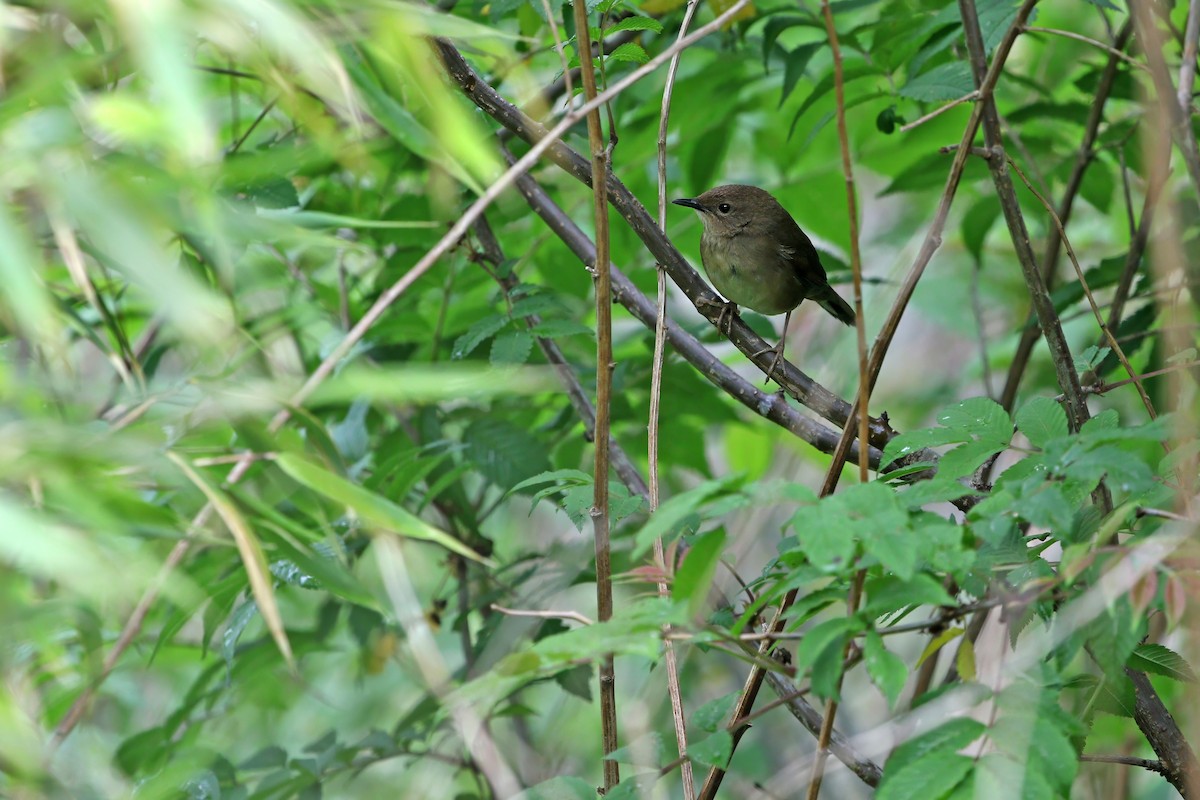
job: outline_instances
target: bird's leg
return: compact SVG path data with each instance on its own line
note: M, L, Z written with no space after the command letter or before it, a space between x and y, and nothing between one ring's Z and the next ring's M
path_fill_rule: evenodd
M733 318L738 315L738 309L736 304L731 301L715 300L708 298L700 298L697 302L697 306L704 306L720 308L716 323L717 330L726 335L731 334Z
M764 385L770 384L774 371L782 360L790 319L791 311L789 310L786 314L781 337L778 343L775 347L762 350L755 354L756 357L768 352L774 352L775 355L771 362L770 366L766 371L766 378Z

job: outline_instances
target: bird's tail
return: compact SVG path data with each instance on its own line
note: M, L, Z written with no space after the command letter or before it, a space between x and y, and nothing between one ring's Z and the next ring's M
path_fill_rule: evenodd
M844 324L852 326L855 322L855 312L849 304L829 286L824 286L824 293L815 299L822 308Z

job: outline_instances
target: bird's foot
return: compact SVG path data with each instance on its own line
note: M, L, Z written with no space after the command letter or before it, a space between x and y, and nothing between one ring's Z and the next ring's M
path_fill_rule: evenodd
M754 356L756 358L767 353L774 353L774 357L765 372L767 378L764 382L764 386L768 385L773 378L780 384L783 393L782 383L778 378L773 375L782 360L785 341L782 337L778 344L774 347L761 350L755 353Z
M715 323L718 331L727 336L731 334L733 318L738 316L738 308L736 304L731 301L716 300L709 298L702 298L697 301L697 305L720 309Z

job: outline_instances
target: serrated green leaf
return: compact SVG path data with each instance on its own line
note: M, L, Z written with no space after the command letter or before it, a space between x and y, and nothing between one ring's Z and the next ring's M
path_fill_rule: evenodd
M651 31L655 33L660 33L664 30L662 23L652 17L634 15L625 18L610 26L606 27L605 32L608 36L623 31Z
M473 421L463 432L464 455L484 477L500 488L507 490L534 476L547 472L550 464L545 445L525 428L501 418L483 416Z
M639 44L635 42L624 42L607 55L605 60L610 63L621 62L629 62L641 65L649 61L649 57L644 48Z
M471 325L467 332L457 339L451 353L452 359L461 359L466 357L484 341L490 338L503 328L509 323L508 317L501 315L492 315L478 320Z
M532 334L526 330L516 330L502 332L494 338L490 354L490 364L495 367L525 364L531 353L534 339Z
M1067 418L1061 406L1050 397L1033 397L1016 412L1015 419L1017 428L1036 447L1043 448L1051 441L1068 436L1069 430Z
M663 502L635 537L635 545L632 557L636 559L649 550L656 538L662 538L666 541L668 534L687 517L692 514L709 498L729 488L737 478L728 477L720 480L707 481L689 490L674 496Z
M1177 653L1162 645L1152 643L1138 644L1129 659L1128 665L1131 669L1166 676L1178 681L1191 682L1196 682L1197 678L1195 673L1185 659Z
M1006 446L1011 439L1013 427L1008 414L997 402L985 397L976 397L944 408L938 416L938 422L945 427L965 432L983 441Z
M937 66L909 80L899 91L900 95L915 100L925 102L942 102L957 99L973 91L974 85L969 66L963 62L953 62Z
M969 774L974 764L973 759L942 749L917 761L892 766L893 757L888 763L875 796L878 800L920 800L944 797Z

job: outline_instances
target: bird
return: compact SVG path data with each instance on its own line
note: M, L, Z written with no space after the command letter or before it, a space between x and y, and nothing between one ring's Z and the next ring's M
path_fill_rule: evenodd
M784 334L776 347L756 353L776 352L766 373L768 383L783 355L786 333L792 311L806 299L814 300L832 316L847 325L855 323L855 311L830 285L816 249L788 211L767 191L752 185L730 184L715 187L696 197L675 199L672 203L697 210L702 221L701 254L703 268L714 288L726 299L717 320L717 328L728 334L739 305L765 315L785 313Z

